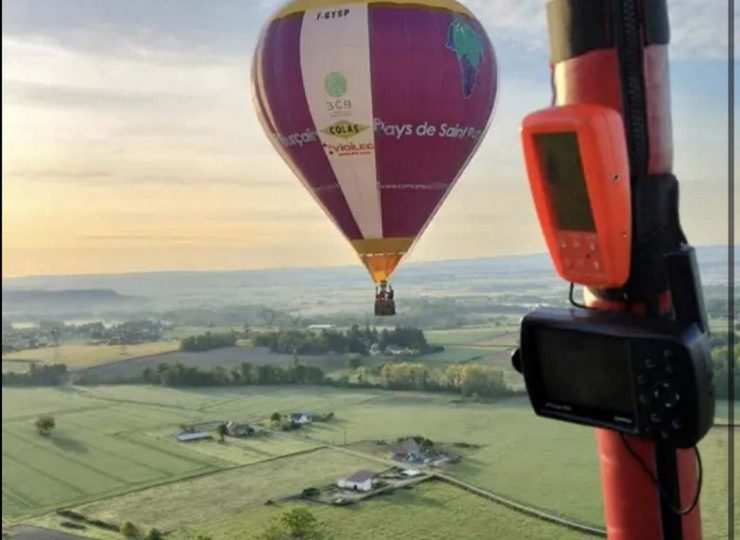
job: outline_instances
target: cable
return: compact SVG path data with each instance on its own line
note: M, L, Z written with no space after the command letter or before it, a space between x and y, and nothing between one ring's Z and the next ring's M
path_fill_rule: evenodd
M692 512L697 505L701 495L703 480L703 467L700 453L697 446L693 447L696 457L698 468L697 488L694 499L689 507L683 510L680 509L680 499L678 506L666 492L664 488L660 483L657 477L653 474L645 463L629 444L624 434L620 432L620 438L628 451L657 488L661 497L667 502L671 510L679 516L684 516Z
M590 309L585 304L579 303L575 301L574 296L574 290L575 284L571 282L570 284L569 293L569 300L572 305L579 308L586 309Z

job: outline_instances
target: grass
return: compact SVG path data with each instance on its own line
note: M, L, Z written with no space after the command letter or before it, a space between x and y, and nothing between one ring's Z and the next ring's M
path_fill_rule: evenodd
M480 445L449 471L454 475L516 500L595 525L603 523L598 459L593 429L536 418L524 397L492 403L458 402L448 395L374 391L347 391L326 387L261 387L183 390L139 386L125 387L106 386L81 389L3 389L3 517L16 519L72 504L104 519L127 519L163 529L205 531L217 538L239 538L238 533L260 528L277 512L261 503L318 482L329 481L357 468L369 468L365 460L326 450L313 450L315 438L328 443L342 444L419 434L441 442L466 442ZM403 493L371 502L357 510L317 508L317 513L338 531L358 530L368 538L403 537L416 527L429 533L415 538L454 538L447 526L465 524L458 537L475 539L481 530L490 538L570 538L563 529L549 534L536 528L542 524L527 518L514 528L520 516L483 500L480 509L466 514L466 508L477 508L467 494L447 486L432 485L419 488L420 500ZM298 441L280 437L258 440L180 444L173 440L170 432L183 422L220 419L259 420L277 411L285 413L301 410L334 411L337 419L328 424L316 424L298 433ZM701 445L706 475L702 503L705 539L726 537L727 442L725 430L713 430ZM32 421L42 412L55 412L58 429L48 438L40 438L33 430ZM185 481L172 481L206 472L211 474ZM279 458L305 449L310 452ZM93 501L131 491L97 503ZM301 432L313 440L300 440ZM167 485L145 489L160 482ZM497 521L479 521L499 516Z
M36 361L48 364L64 363L71 369L75 369L106 364L143 356L165 353L177 350L178 343L171 341L140 344L136 345L99 345L77 344L64 344L57 347L51 347L21 351L3 355L3 361L16 360Z
M222 516L249 510L261 510L268 499L276 499L297 494L304 488L333 482L360 469L373 468L375 463L328 449L321 449L309 453L251 465L186 481L166 485L100 502L84 505L75 509L85 515L120 523L128 519L148 528L154 526L162 530L185 529L196 526L217 516Z
M428 341L433 344L450 345L475 345L486 346L490 344L513 345L516 343L518 335L518 327L506 326L486 326L484 327L469 327L451 330L437 330L427 331L426 334Z
M401 538L435 540L462 539L469 540L532 539L586 540L591 537L529 518L511 510L489 502L445 484L433 481L422 484L412 491L401 490L391 495L370 500L358 506L339 509L312 505L311 509L335 539L375 540L382 538ZM258 512L248 509L204 523L191 529L189 537L194 539L198 533L210 535L215 539L232 540L258 537L248 531L261 530L267 523L292 506L283 506L279 508L265 508Z
M34 362L26 360L16 360L8 361L2 360L2 373L23 373L28 372L32 363Z

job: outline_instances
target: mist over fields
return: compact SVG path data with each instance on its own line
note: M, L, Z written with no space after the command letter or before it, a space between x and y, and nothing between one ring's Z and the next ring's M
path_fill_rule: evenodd
M266 306L304 316L350 313L354 315L368 315L373 296L373 287L364 269L358 266L297 269L274 269L220 272L164 272L100 275L47 276L4 279L2 283L3 317L16 320L25 316L66 317L70 318L113 315L124 316L128 313L199 307L212 308L238 304ZM566 284L555 275L548 254L525 256L414 263L402 266L393 279L401 312L422 300L452 298L464 302L497 297L500 304L516 304L506 295L516 295L522 304L538 303L541 299L565 298ZM697 248L703 284L709 296L721 295L727 279L727 248L723 246ZM535 294L542 298L527 297Z

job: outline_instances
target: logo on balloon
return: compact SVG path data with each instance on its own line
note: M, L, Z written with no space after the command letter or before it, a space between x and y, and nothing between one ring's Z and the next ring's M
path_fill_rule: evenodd
M369 129L369 126L354 123L343 120L330 125L326 128L322 129L322 133L346 140L350 139L359 134Z
M479 73L484 57L484 43L482 38L464 18L459 16L454 16L448 30L446 48L456 53L461 72L464 98L471 97L477 85Z
M324 78L324 87L327 94L332 97L339 98L345 95L347 91L347 79L341 72L331 72Z

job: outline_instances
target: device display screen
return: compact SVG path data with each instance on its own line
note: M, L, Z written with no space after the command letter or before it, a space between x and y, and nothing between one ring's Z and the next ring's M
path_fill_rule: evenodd
M596 408L627 416L634 415L634 409L630 368L630 354L629 345L623 340L601 336L597 337L580 333L540 329L536 334L541 382L547 400L563 404Z
M576 132L563 132L535 135L535 142L545 174L551 207L554 211L558 228L562 230L586 232L595 232L595 225L590 203Z

